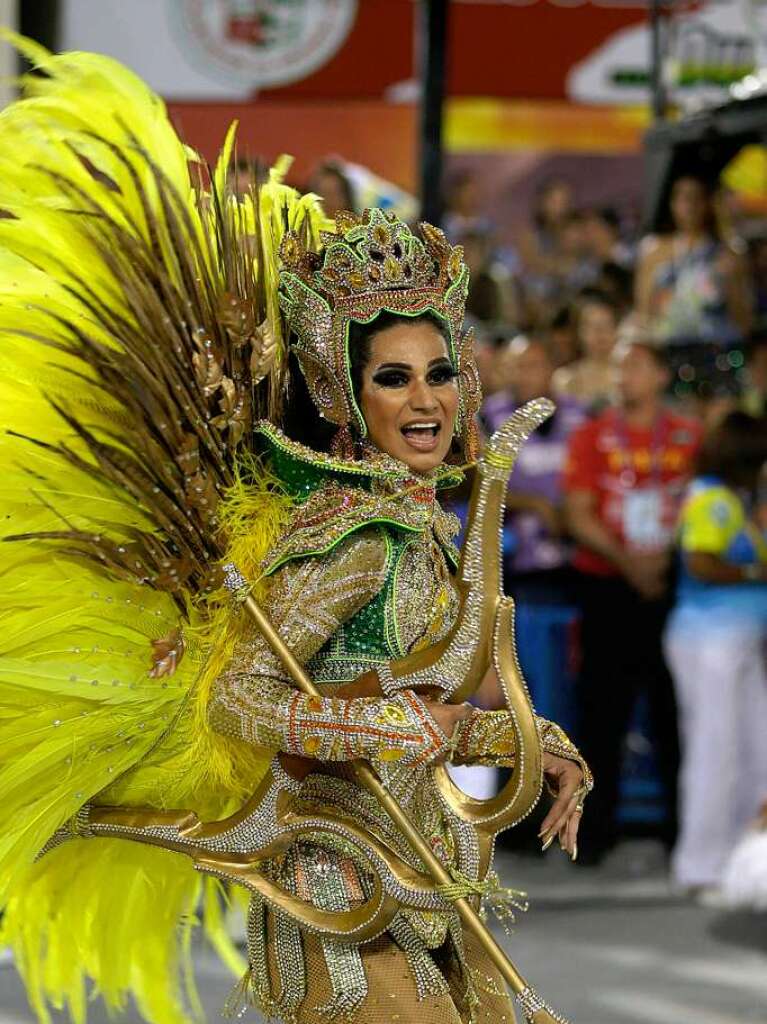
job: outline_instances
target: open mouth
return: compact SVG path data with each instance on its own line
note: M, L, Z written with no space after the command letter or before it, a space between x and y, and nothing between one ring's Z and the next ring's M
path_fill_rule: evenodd
M401 432L408 445L419 451L428 452L432 451L437 447L441 426L436 420L425 420L409 423L401 428Z

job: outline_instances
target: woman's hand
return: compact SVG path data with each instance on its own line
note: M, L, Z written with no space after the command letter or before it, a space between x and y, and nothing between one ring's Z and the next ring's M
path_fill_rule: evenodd
M449 704L433 701L425 700L424 703L427 709L439 727L449 740L452 739L455 728L459 721L467 719L473 714L475 709L469 703L455 704ZM434 762L438 763L445 760L447 752L444 757Z
M582 815L582 808L584 775L579 765L575 762L544 751L543 758L543 768L548 784L556 795L554 802L542 824L539 836L542 840L545 851L558 835L562 850L566 851L574 862L577 857L577 834Z
M182 634L180 629L176 628L163 638L151 641L152 649L152 667L148 674L150 678L159 678L173 675L183 657L185 648Z

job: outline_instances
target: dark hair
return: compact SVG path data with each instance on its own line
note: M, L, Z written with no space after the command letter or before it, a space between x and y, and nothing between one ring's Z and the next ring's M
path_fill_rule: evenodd
M245 155L237 155L233 162L233 168L239 172L252 172L255 176L262 162L258 158L254 159Z
M573 190L571 182L564 176L548 177L539 182L535 189L533 208L533 222L539 230L543 230L548 226L545 219L544 210L545 201L550 193L560 188L565 188L572 193Z
M595 304L602 305L614 308L614 304L611 296L603 290L593 285L582 287L575 297L575 306L586 304Z
M247 175L249 178L249 185L256 187L262 184L267 180L268 174L267 165L262 157L257 156L237 155L230 166L229 171L231 173Z
M295 353L291 351L288 358L287 382L282 420L282 429L289 438L320 452L329 452L332 440L337 430L336 426L321 417L313 401Z
M499 325L494 328L489 336L489 342L492 348L496 350L501 349L521 334L526 334L526 332L515 325Z
M600 266L597 286L602 293L606 294L617 307L628 308L632 303L634 278L632 271L618 263L611 261L607 261Z
M340 186L344 199L344 208L352 212L356 212L357 208L355 191L351 180L345 172L342 166L339 162L332 160L326 160L316 168L312 177L312 184L314 185L318 177L323 174L334 178Z
M754 489L759 473L767 459L767 418L756 417L742 411L730 412L705 438L697 459L696 468L698 475L716 475L731 487Z
M573 328L574 311L572 305L568 303L559 307L550 318L547 325L549 330L555 330Z
M288 363L288 385L286 390L284 411L282 419L283 429L287 436L318 451L328 452L338 427L320 417L312 399L295 354L291 352ZM359 395L362 384L362 374L369 361L373 338L379 333L387 329L401 324L428 323L436 328L449 346L449 334L446 324L435 314L425 312L413 317L387 311L383 311L369 323L350 322L349 331L349 352L352 387L356 399Z
M587 215L601 221L612 230L617 233L620 231L621 225L620 217L615 207L610 206L592 207L587 211Z
M574 308L575 322L579 327L582 314L585 307L590 306L597 306L605 308L609 310L617 326L619 317L619 312L617 306L612 297L602 290L592 287L581 289L574 302Z
M746 363L750 363L757 353L767 349L767 334L762 329L754 332L749 339L745 349L745 355Z
M672 234L675 230L671 206L674 189L679 182L685 180L690 180L699 185L703 193L707 206L704 222L704 229L715 240L720 240L720 231L713 203L715 191L715 184L694 171L685 170L679 173L674 177L669 186L663 202L659 231L663 234Z
M404 324L426 323L432 325L441 334L449 348L450 343L448 330L444 322L434 314L425 312L412 317L384 310L373 320L367 323L350 322L348 343L352 385L355 398L359 395L362 383L362 375L369 360L373 340L376 335L390 328Z

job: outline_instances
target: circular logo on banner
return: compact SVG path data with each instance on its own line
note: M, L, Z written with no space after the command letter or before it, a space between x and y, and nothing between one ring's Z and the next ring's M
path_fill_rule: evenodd
M286 85L303 79L325 64L337 53L348 35L356 14L358 0L182 0L183 21L198 47L203 50L213 68L242 84L256 88Z

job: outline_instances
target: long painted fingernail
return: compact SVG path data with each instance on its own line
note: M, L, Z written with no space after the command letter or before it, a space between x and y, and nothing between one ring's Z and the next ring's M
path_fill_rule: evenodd
M571 859L574 863L577 859L578 853L578 848L577 843L575 843L573 849L573 851L571 855Z
M542 852L544 852L550 847L554 840L555 836L551 835L542 845Z

